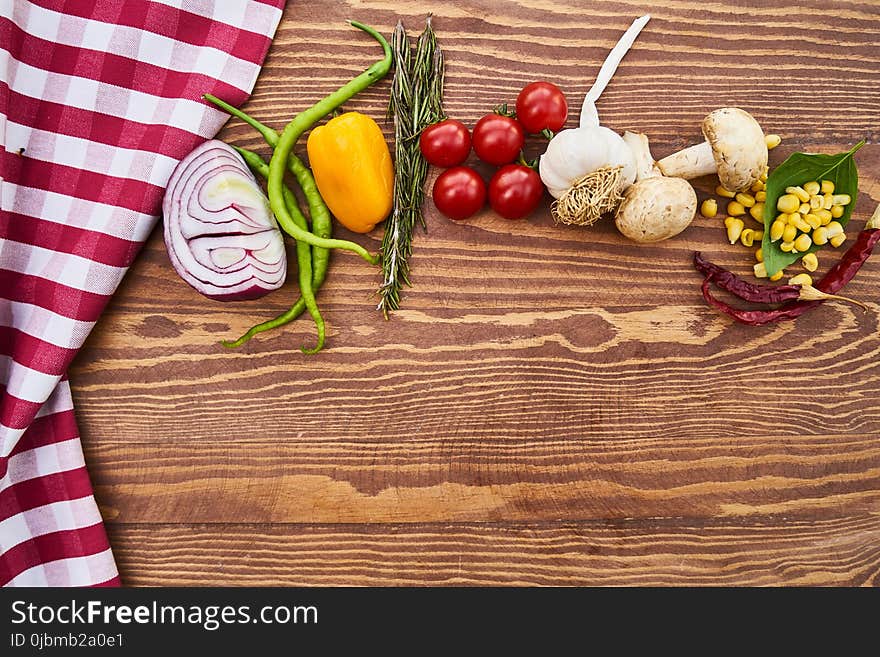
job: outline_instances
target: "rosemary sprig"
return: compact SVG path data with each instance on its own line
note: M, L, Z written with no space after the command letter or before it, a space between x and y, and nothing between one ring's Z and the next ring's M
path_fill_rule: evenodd
M421 210L424 194L423 186L429 167L419 151L419 137L423 128L443 118L442 103L444 76L444 61L428 16L424 30L417 42L414 56L403 24L399 21L392 36L392 49L395 59L395 73L392 81L389 114L393 117L395 138L395 180L392 213L386 222L381 250L383 271L383 282L379 289L380 300L378 306L387 319L390 311L398 309L402 285L409 285L409 259L412 252L413 230L416 224L426 227Z

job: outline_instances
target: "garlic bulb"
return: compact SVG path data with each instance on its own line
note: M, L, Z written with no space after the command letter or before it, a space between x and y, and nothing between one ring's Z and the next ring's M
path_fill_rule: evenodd
M636 163L632 151L617 133L600 125L595 103L610 80L623 57L650 18L647 14L634 22L611 51L602 66L596 80L584 99L578 128L561 131L552 138L540 160L539 171L542 181L556 201L550 206L554 218L561 223L577 225L592 225L605 213L614 211L622 199L621 193L632 184L636 177Z
M563 130L552 139L539 163L539 170L542 181L554 198L558 199L586 174L605 167L622 167L621 181L625 188L634 182L636 174L636 163L631 150L619 135L610 129L599 125Z

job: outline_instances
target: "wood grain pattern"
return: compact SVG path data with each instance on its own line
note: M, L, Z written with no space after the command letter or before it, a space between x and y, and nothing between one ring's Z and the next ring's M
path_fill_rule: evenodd
M294 444L271 442L169 444L165 442L103 445L89 450L90 462L100 462L108 473L97 484L98 496L106 501L103 515L124 523L166 522L170 508L179 522L356 523L472 521L583 520L673 517L751 517L780 513L789 518L824 518L846 513L871 513L880 505L880 445L871 437L839 436L787 437L755 436L726 443L717 439L605 439L591 434L583 438L514 437L501 441L477 435L445 440L438 438L400 444L298 439Z
M617 586L720 585L877 586L880 561L875 547L880 536L880 523L875 515L806 523L769 518L766 523L702 522L677 521L526 524L466 524L248 525L180 525L113 526L111 536L121 568L131 574L130 583L136 585L420 585L613 585Z
M401 310L387 323L373 308L378 275L349 254L335 254L319 300L328 321L328 349L311 359L297 350L313 340L313 327L304 320L226 353L217 342L286 309L295 293L291 288L257 301L223 305L205 300L177 279L156 231L73 366L71 378L86 455L124 579L129 584L757 584L879 585L880 562L880 268L870 261L846 292L868 303L870 312L830 303L794 323L758 329L734 325L703 304L689 258L695 249L742 274L751 270L750 251L726 244L721 220L700 218L675 240L641 248L624 240L607 221L587 231L554 226L547 205L523 223L484 214L466 223L447 222L426 204L429 232L416 238L412 279ZM711 3L684 0L651 7L652 20L598 104L603 122L614 129L646 131L657 158L698 140L701 116L718 106L740 105L785 140L770 158L774 165L796 149L838 153L864 137L870 143L858 153L860 192L851 235L880 201L880 76L876 43L880 13L877 2ZM372 1L291 3L247 110L275 128L355 74L378 55L374 44L344 23L350 16L389 31L399 17L416 34L429 10L448 60L446 110L469 124L533 79L554 79L569 97L573 116L609 47L645 6L634 2L478 1L437 3ZM345 106L383 117L389 82L382 81ZM230 121L221 138L266 152L248 128ZM339 228L338 234L377 249L382 233L356 237ZM819 254L823 272L838 255L828 248ZM696 181L702 199L715 183Z

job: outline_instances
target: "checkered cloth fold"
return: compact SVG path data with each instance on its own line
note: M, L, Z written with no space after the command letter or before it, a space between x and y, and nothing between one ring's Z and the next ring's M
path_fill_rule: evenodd
M176 163L201 142L214 136L227 118L199 99L210 92L234 104L243 103L252 89L281 16L285 0L0 0L0 239L0 584L40 586L116 585L120 581L85 465L65 372L158 219L164 187Z

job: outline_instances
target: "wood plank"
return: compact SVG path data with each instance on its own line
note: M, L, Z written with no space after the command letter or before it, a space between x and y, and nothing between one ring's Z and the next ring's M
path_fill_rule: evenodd
M226 352L216 342L243 329L253 318L206 302L200 311L154 307L151 312L109 310L101 330L90 339L73 369L76 402L84 432L94 440L119 439L130 441L244 440L251 436L273 436L279 439L338 437L354 440L418 441L427 437L476 435L498 441L527 434L575 440L586 436L643 437L714 437L730 440L748 434L877 434L880 429L877 400L880 359L877 304L867 314L846 305L827 304L801 321L756 329L736 325L696 302L698 277L667 275L687 303L647 305L642 293L609 286L603 297L616 296L617 307L600 307L584 292L567 307L557 298L548 309L531 308L510 289L510 306L473 309L411 305L387 323L368 307L342 308L331 302L325 305L331 328L329 349L316 358L303 357L295 348L312 337L307 321L255 340L239 352ZM867 285L878 278L877 267L869 267L847 293L870 300ZM630 275L660 278L663 274L646 269ZM584 267L583 280L594 279Z
M549 524L527 523L511 525L460 524L434 525L198 525L162 524L146 526L111 525L110 532L123 580L130 585L275 585L279 586L410 585L593 585L688 586L721 585L875 586L880 584L880 518L876 514L837 520L797 522L780 519L773 523L603 522L588 524Z
M715 438L637 439L589 438L573 441L536 435L513 436L501 442L475 434L467 436L440 437L404 442L350 442L343 439L193 443L105 443L87 446L87 457L104 517L126 524L173 522L250 523L380 523L466 521L584 520L675 517L726 518L778 516L814 519L873 513L880 509L880 444L870 436L743 436L731 441Z

